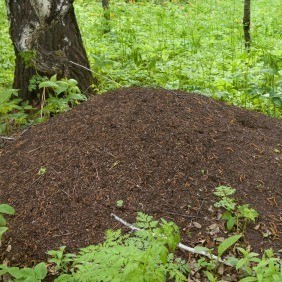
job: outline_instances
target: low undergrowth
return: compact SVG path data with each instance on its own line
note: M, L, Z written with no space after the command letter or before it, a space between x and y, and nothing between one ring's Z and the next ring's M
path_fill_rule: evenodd
M102 92L122 86L154 86L172 90L180 89L186 91L199 92L216 99L250 109L257 110L276 117L281 116L282 104L282 74L281 70L282 62L281 39L282 25L277 19L281 17L282 3L278 0L272 1L260 0L251 6L252 21L251 28L252 46L249 53L245 51L242 23L243 11L243 1L230 0L217 2L213 0L203 1L137 1L129 3L119 0L111 1L110 5L111 19L109 24L111 32L104 34L105 21L100 3L93 3L88 1L78 0L76 6L78 21L84 24L87 17L89 23L80 25L85 44L91 63L91 68L100 79L99 91Z
M46 77L35 76L31 79L29 87L30 91L37 91L39 104L32 105L27 102L23 102L18 96L17 90L13 89L9 89L3 92L0 96L0 134L5 133L10 133L18 127L40 123L50 117L66 111L81 102L86 100L86 96L82 94L77 85L77 81L73 79L64 79L58 80L56 74L49 79Z
M179 228L173 222L169 222L163 219L156 221L153 217L139 212L134 226L113 215L116 219L131 229L132 233L123 233L121 229L114 231L108 229L104 243L80 249L77 254L67 253L64 245L58 249L47 252L51 257L48 264L40 263L33 268L10 267L7 263L0 265L0 275L4 275L9 281L40 281L44 279L49 271L49 275L55 275L54 280L58 282L69 281L165 281L187 281L188 276L191 282L197 273L197 281L234 281L249 282L253 281L270 282L280 282L282 278L281 260L277 257L271 249L265 250L261 256L257 253L251 251L250 247L244 247L244 241L240 240L244 237L245 228L238 229L240 226L237 218L237 229L212 250L202 246L191 248L180 243L180 235ZM214 193L222 199L214 204L229 211L230 203L235 208L234 199L228 197L234 193L232 188L220 185ZM2 234L7 230L6 223L3 214L13 214L14 210L8 205L2 204L0 208ZM176 256L175 252L178 248L185 249L195 254L192 263ZM253 220L259 215L249 208L250 213L240 216L244 221ZM237 210L241 210L240 205Z

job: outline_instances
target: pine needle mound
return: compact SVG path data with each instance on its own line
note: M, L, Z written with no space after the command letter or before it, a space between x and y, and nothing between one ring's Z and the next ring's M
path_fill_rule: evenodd
M95 96L72 110L29 129L14 141L6 141L0 152L0 198L2 203L8 203L16 209L16 215L8 219L9 230L2 243L2 255L9 244L12 250L4 253L11 263L31 265L35 262L46 259L46 251L66 245L68 251L76 251L78 248L103 241L105 232L109 228L117 229L122 226L109 215L113 212L130 222L134 221L137 210L152 215L157 219L162 217L173 221L180 226L182 233L182 242L192 246L203 240L208 247L213 247L215 237L228 236L223 233L224 223L218 219L218 210L213 205L217 199L213 193L216 186L228 185L236 189L235 198L241 204L247 203L261 214L255 225L250 225L247 231L247 241L257 249L272 247L277 250L281 248L282 216L281 208L282 188L281 154L282 150L282 120L275 119L218 102L206 97L183 92L142 88L127 88L109 92L100 96ZM220 230L214 231L210 226L216 222ZM122 199L123 205L116 205Z

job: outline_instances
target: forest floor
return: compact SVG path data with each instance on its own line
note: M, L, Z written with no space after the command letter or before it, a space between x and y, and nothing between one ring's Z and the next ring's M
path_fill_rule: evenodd
M5 235L2 244L2 251L8 247L8 251L0 252L14 264L31 265L47 258L46 251L65 245L68 251L76 252L78 248L103 241L106 229L118 229L122 225L110 216L112 212L130 222L134 222L137 210L152 215L155 219L162 218L173 221L180 227L183 243L194 246L200 243L211 248L219 236L227 237L223 221L218 219L219 210L213 206L217 200L213 193L218 185L229 185L237 190L234 197L241 204L248 204L259 212L260 216L255 224L251 224L247 230L246 240L257 250L272 247L276 250L281 249L282 233L282 169L282 124L280 120L218 102L206 97L182 92L141 88L127 88L92 97L86 102L67 112L31 128L16 136L15 140L5 140L0 151L0 198L2 203L8 203L16 209L16 215L8 218L9 231ZM123 207L117 207L117 200L123 200Z

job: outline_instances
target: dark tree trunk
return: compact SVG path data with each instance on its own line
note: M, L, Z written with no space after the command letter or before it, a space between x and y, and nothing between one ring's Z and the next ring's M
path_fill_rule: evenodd
M109 0L102 0L102 5L104 12L105 25L104 28L104 33L106 33L110 32L110 13Z
M251 44L250 28L251 16L251 10L250 8L251 4L251 0L244 0L244 10L243 23L243 27L245 43L245 48L249 51Z
M34 74L45 75L49 77L56 74L60 77L72 78L77 80L81 90L86 93L90 93L90 87L94 82L91 72L75 64L78 64L89 69L90 67L89 62L83 44L73 8L73 0L6 0L8 13L8 17L10 24L10 34L14 47L16 58L16 62L14 84L14 88L20 89L19 96L25 100L36 98L33 93L28 91L29 81Z

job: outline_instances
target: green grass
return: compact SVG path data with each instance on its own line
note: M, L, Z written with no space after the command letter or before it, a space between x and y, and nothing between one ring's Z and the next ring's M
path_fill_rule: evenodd
M172 1L154 1L130 3L114 0L110 2L111 12L111 33L103 34L104 19L102 7L100 2L91 0L75 0L76 12L86 49L91 63L91 67L99 79L98 91L103 92L118 87L135 85L163 87L167 89L181 89L187 91L201 92L207 95L230 103L278 117L282 117L282 38L282 2L278 0L258 0L252 3L252 24L251 28L252 48L250 54L245 53L242 26L243 1L231 0L210 0ZM7 29L2 27L0 32L1 42L5 48L0 50L0 64L3 70L0 76L0 90L11 84L13 68L13 51L7 36ZM7 25L1 14L1 27ZM3 14L4 0L0 5Z

